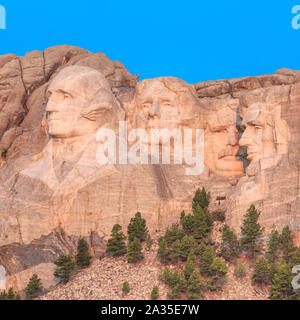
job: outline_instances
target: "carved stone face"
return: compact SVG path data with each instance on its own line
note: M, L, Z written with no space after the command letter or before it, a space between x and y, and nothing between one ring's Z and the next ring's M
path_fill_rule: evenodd
M282 154L286 153L289 133L286 123L280 117L280 113L281 109L280 106L269 111L266 105L258 102L251 105L246 109L242 124L245 128L245 130L240 141L240 146L247 146L248 159L252 161L256 161L260 159L270 157L271 155Z
M154 128L162 129L164 128L171 129L178 128L184 119L192 118L192 108L197 103L194 96L193 96L188 84L179 79L170 77L162 78L144 80L137 85L135 97L135 104L134 121L137 128L149 129Z
M48 102L46 107L49 129L49 134L55 138L62 138L75 137L87 135L93 132L106 123L111 121L117 108L115 98L111 92L109 84L101 73L88 67L72 66L64 69L53 79L47 91Z
M205 133L205 165L213 172L225 176L234 176L243 174L243 163L235 158L239 148L238 137L238 131L236 127L236 113L234 109L229 107L225 107L211 115Z

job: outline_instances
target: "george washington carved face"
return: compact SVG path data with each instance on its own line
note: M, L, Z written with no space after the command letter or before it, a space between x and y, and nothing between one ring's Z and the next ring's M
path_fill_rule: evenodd
M71 66L62 70L53 80L49 86L47 92L48 103L46 108L49 128L49 134L55 138L63 138L84 136L94 132L100 127L111 122L120 107L117 102L105 77L98 71L87 67L79 66Z

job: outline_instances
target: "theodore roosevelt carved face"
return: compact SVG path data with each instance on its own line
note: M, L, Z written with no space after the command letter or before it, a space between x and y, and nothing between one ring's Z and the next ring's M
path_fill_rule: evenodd
M236 106L233 102L232 106L229 102L227 106L222 106L217 110L210 111L211 115L209 117L205 132L205 164L213 173L224 176L235 176L243 174L243 163L235 158L239 148L238 135L238 131L236 125Z

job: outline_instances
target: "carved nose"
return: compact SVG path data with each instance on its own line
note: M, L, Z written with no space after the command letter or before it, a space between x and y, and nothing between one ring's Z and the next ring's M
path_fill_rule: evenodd
M249 131L247 127L245 131L244 131L240 140L239 143L242 146L249 146L250 144L250 142Z
M159 104L155 101L154 100L150 108L149 112L149 116L152 117L156 117L160 118L161 116L160 108Z
M229 132L228 136L228 140L227 144L233 146L237 145L238 143L238 133L236 129L231 129Z

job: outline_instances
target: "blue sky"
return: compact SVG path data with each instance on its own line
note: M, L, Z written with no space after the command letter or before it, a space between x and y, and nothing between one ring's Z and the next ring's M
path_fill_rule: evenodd
M93 1L88 0L82 1L30 1L0 0L0 4L6 8L7 30L0 30L0 54L13 53L24 55L26 51L41 50L54 45L67 44L79 46L94 52L104 52L110 59L121 61L132 74L140 74L140 79L162 76L173 76L181 78L190 83L201 81L271 73L282 67L300 69L300 30L294 30L291 25L292 15L292 7L300 2L287 0L275 1L264 0L240 1L183 0L119 1L103 0Z

